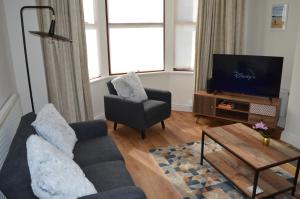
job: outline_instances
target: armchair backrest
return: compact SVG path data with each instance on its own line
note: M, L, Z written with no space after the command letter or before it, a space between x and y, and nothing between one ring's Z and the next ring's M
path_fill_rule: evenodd
M110 94L113 95L117 95L117 93L112 83L111 84L111 80L107 82L107 86Z

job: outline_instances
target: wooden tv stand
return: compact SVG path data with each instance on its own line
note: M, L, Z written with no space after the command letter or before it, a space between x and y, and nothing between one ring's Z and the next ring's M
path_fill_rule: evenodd
M222 93L210 94L205 91L199 91L194 94L194 100L193 111L195 115L206 116L214 118L222 119L246 124L251 125L261 121L265 122L270 128L276 128L278 122L280 110L280 98L271 98L273 99L263 97L253 96L240 94L236 94L223 92Z

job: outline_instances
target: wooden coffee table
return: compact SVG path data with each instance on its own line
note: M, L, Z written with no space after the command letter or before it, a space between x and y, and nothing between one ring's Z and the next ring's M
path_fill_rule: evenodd
M262 146L262 138L259 133L240 123L236 124L206 129L202 132L201 165L203 165L203 158L245 194L250 198L255 199L268 198L282 193L288 191L292 190L292 195L295 194L300 165L300 153L275 140L271 140L270 146ZM298 160L296 172L294 177L293 184L288 181L271 170L272 167L278 166L296 160ZM205 136L209 137L218 144L222 146L225 150L204 154L204 146ZM256 195L257 187L258 185L264 192ZM253 192L247 189L253 185Z

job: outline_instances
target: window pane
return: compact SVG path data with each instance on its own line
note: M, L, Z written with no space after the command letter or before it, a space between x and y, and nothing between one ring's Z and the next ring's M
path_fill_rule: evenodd
M98 47L97 42L97 31L94 29L86 29L86 36L87 48L88 62L89 78L91 79L96 78L100 76L99 57Z
M149 22L156 23L162 23L164 18L164 1L162 0L107 0L108 6L108 11L109 23L145 23Z
M193 25L177 25L176 30L176 41L175 46L176 44L175 51L175 68L182 69L192 69L194 68L195 50L195 26Z
M164 35L163 28L159 27L155 28L151 27L152 28L110 28L110 49L111 71L112 74L121 73L125 73L131 71L147 71L164 70L164 48L163 39Z
M94 24L95 23L94 10L94 0L83 0L83 4L84 14L85 22L90 24Z
M177 21L186 22L196 22L197 20L198 1L199 0L176 0L176 8L177 12L176 15Z

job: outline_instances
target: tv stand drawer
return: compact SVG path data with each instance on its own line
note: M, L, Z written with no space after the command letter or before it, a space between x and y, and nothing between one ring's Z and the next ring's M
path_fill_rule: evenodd
M211 97L202 96L198 95L194 95L194 99L193 112L196 114L208 116L215 116L215 113L216 99Z
M269 105L265 105L261 104L251 103L250 106L250 113L253 113L254 114L267 116L274 117L276 116L276 106Z

